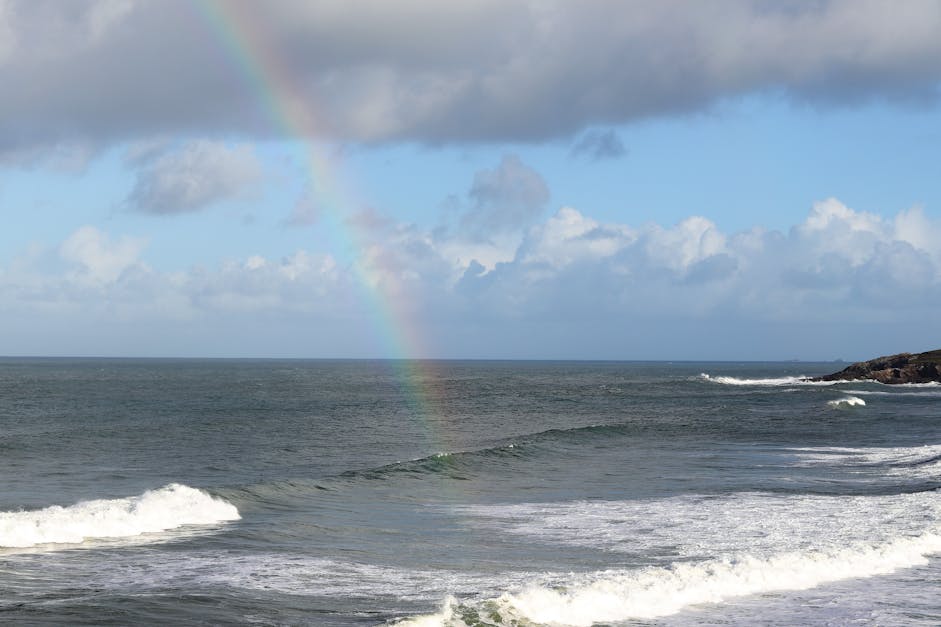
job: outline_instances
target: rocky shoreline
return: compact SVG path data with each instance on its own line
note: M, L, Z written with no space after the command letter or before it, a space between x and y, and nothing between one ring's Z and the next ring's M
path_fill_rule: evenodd
M906 353L880 357L871 360L855 363L836 373L806 379L813 382L839 381L872 380L887 384L903 384L941 382L941 349L916 354Z

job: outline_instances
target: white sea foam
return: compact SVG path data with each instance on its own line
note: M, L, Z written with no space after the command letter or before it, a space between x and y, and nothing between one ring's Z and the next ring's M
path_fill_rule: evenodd
M494 624L539 624L587 626L594 623L653 618L674 614L699 603L717 603L744 596L777 591L802 590L837 581L871 577L927 563L930 556L941 552L941 538L937 524L941 510L941 494L927 493L874 496L821 496L742 493L723 496L691 495L646 501L547 503L462 507L462 511L493 530L527 535L543 545L564 544L628 553L669 556L670 562L629 570L625 569L576 574L547 574L545 579L517 588L509 588L485 601L471 600L462 605L446 604L441 611L407 624L461 626L469 610L484 616L500 616Z
M675 614L693 605L716 603L753 594L807 589L831 582L883 575L905 568L927 564L929 556L941 552L941 536L932 532L913 537L901 537L882 544L862 544L832 549L787 552L765 557L747 555L696 562L678 562L666 567L654 567L632 570L615 570L567 575L548 584L534 584L481 602L475 601L462 606L449 597L439 612L408 618L396 624L405 627L463 626L468 610L487 617L497 625L540 624L587 627L595 623L654 618Z
M941 535L927 533L913 538L900 538L882 545L862 545L825 551L804 551L784 553L765 558L748 556L691 563L677 563L670 566L631 571L609 571L576 578L565 587L532 587L520 592L503 594L495 603L506 625L521 618L538 623L588 626L597 622L652 618L674 614L691 605L722 602L727 599L765 592L805 589L840 580L875 576L926 563L928 556L941 551Z
M828 400L827 405L836 409L842 409L854 407L865 406L866 402L862 399L856 396L849 396L838 399L829 401Z
M800 465L839 464L851 466L868 467L877 469L879 473L894 476L905 476L911 478L936 478L941 464L941 444L910 447L808 447L791 449L797 454Z
M100 560L77 558L73 555L51 563L47 560L24 560L17 563L18 573L26 577L45 576L44 590L52 595L70 589L76 581L82 581L87 589L106 589L115 593L137 593L148 590L217 588L251 590L264 594L276 593L346 599L386 597L414 604L419 602L429 607L450 595L466 598L494 598L509 590L522 590L526 585L543 584L549 581L547 574L522 571L475 572L462 569L426 568L366 563L280 551L244 553L203 549L113 553L108 556L107 568L100 568ZM563 573L553 573L552 577L562 577ZM189 548L200 545L194 542Z
M901 397L917 397L921 398L934 397L941 397L941 391L938 390L926 389L918 391L899 391L871 390L851 389L846 391L848 394L890 397L896 396ZM917 386L913 385L911 386L905 385L904 388L915 387L929 387L922 385ZM901 387L896 384L895 388Z
M442 569L404 568L375 564L360 563L334 559L281 554L269 554L220 557L214 554L188 556L184 567L175 566L170 575L177 578L191 574L196 579L240 588L283 592L287 594L310 594L348 598L383 595L411 601L432 601L450 594L465 595L489 594L495 595L508 588L518 588L534 580L534 574L520 571L504 571L497 574L490 574Z
M578 501L561 503L527 503L508 505L466 506L459 509L474 524L488 531L527 536L544 545L568 545L628 554L673 556L688 560L699 560L743 553L763 557L785 552L812 549L823 551L856 543L884 543L901 536L916 536L932 530L941 516L941 492L869 496L782 495L755 492L719 496L689 495L651 500L601 501Z
M912 383L890 384L894 387L919 388L936 388L941 387L941 382L935 381L929 381L922 383Z
M700 373L700 379L719 384L739 386L769 386L773 387L788 386L830 386L849 383L852 381L841 380L831 381L810 381L806 375L763 378L748 378L728 376L711 375L707 373ZM933 390L940 394L941 383L937 382L894 384L883 384L877 381L870 381L856 380L852 383L870 383L887 386L897 390L908 389L924 390L924 392L911 392L907 394L922 394L927 395ZM864 390L853 392L864 394L880 394L880 392ZM894 392L898 394L906 394L903 392ZM892 394L890 391L884 394Z
M467 625L462 621L456 624L455 617L455 609L457 602L453 596L448 596L445 600L440 611L433 614L421 615L411 617L397 621L394 624L399 627L439 627L448 626L454 624Z
M842 382L824 381L809 381L805 375L783 377L763 378L743 378L728 376L715 376L702 372L700 376L703 380L715 383L727 385L744 386L791 386L796 385L819 386L827 386L834 385Z
M202 491L180 484L171 484L162 488L149 491L134 497L85 501L67 507L53 506L31 511L0 512L0 547L30 547L43 544L62 543L80 543L88 539L125 538L175 529L185 525L204 525L240 519L237 508Z
M941 456L941 444L926 445L910 447L805 447L790 449L801 455L803 459L813 462L834 462L835 458L842 457L845 463L862 464L910 464L935 458Z
M635 548L670 559L644 568L571 573L480 572L358 563L286 553L236 555L211 551L168 553L159 561L114 562L109 568L88 571L95 584L115 589L139 590L141 586L222 585L295 594L344 597L387 595L428 605L446 599L438 611L402 621L408 627L463 627L474 613L494 625L529 624L581 625L671 615L698 604L726 602L747 595L809 588L836 581L875 576L926 563L930 555L941 552L937 523L941 509L941 494L929 493L881 496L821 496L742 493L719 496L691 495L643 501L591 501L454 507L494 531L524 533L540 543L581 544L584 537L591 548L630 551ZM66 562L85 569L85 562Z

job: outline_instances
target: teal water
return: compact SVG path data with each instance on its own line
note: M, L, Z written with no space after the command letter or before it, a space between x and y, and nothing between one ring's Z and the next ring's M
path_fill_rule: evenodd
M3 359L0 373L0 621L24 624L249 624L372 625L393 623L462 625L939 624L941 609L936 593L941 582L941 387L848 383L810 386L795 377L839 370L835 364L775 363L426 362L418 384L430 403L417 407L395 361Z

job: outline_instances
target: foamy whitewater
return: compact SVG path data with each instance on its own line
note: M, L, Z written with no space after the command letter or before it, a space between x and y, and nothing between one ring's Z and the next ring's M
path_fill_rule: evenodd
M182 485L172 484L160 489L146 492L140 496L118 499L105 499L81 502L67 507L53 506L34 511L0 512L0 547L27 547L51 543L80 543L88 539L125 538L174 529L187 525L206 525L239 519L238 511L235 507L198 490Z
M802 379L840 369L837 364L712 363L428 362L419 369L420 379L403 383L400 364L390 362L102 360L0 359L0 466L4 479L0 503L0 618L13 624L244 624L467 626L577 625L935 625L941 623L941 436L937 386L890 386L864 382L813 384Z
M866 405L866 402L862 399L856 396L847 396L837 399L828 401L829 406L837 409L857 407Z

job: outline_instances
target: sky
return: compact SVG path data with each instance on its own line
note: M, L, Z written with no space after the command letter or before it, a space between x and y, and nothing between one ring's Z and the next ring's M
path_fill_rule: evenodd
M852 360L941 347L941 1L635 0L267 0L0 0L0 355L56 356L694 360Z

